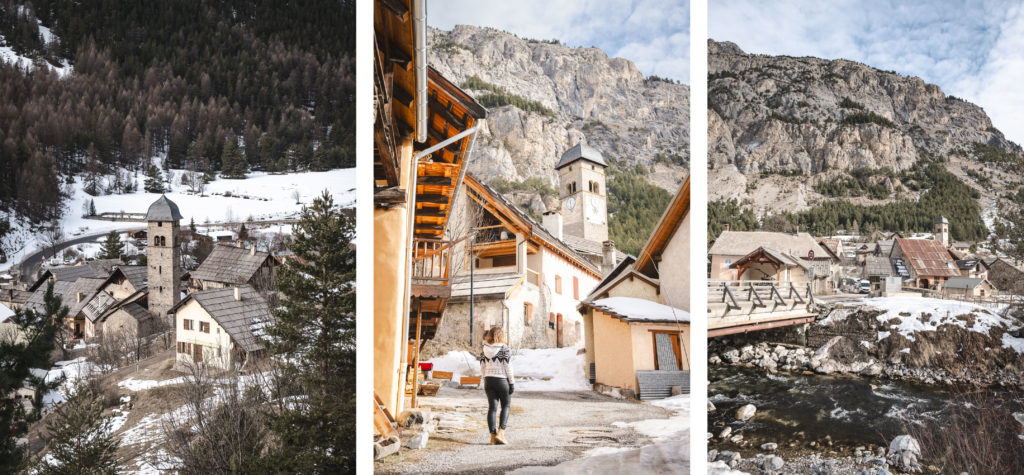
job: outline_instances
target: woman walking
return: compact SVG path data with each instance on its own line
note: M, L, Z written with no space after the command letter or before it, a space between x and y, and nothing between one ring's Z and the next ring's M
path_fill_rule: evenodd
M514 376L510 360L511 352L505 344L505 336L503 330L499 327L493 327L485 332L483 349L479 360L481 364L481 373L484 378L484 387L488 402L488 415L487 419L492 445L506 445L505 431L510 405L510 396L514 391ZM500 418L496 423L496 414L500 402Z

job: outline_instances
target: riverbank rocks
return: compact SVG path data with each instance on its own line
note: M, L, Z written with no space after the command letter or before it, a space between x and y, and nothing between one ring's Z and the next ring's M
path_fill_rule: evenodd
M426 447L429 437L428 433L424 432L419 432L409 439L404 446L407 448L417 450L423 449Z
M710 412L714 412L716 409L715 405L709 400L707 402L707 411Z
M922 470L919 460L921 450L918 441L909 435L900 435L893 439L889 447L889 451L888 462L898 469L905 472L912 473L921 472Z
M723 430L719 432L718 437L718 438L722 439L726 439L730 436L732 432L732 428L728 426L726 426Z
M769 443L765 443L760 446L761 449L768 452L773 452L777 450L778 446L776 443L770 442Z
M742 458L740 454L736 452L730 451L722 451L716 456L716 461L721 461L727 463L731 467L735 467L739 462Z
M754 416L756 412L756 407L752 404L747 404L737 409L735 415L737 420L745 422Z
M758 464L758 468L765 471L769 472L769 473L781 470L785 464L784 460L780 457L775 455L769 455L762 458Z
M1015 420L1023 426L1024 426L1024 413L1023 413L1017 412L1019 413L1013 413L1013 416Z

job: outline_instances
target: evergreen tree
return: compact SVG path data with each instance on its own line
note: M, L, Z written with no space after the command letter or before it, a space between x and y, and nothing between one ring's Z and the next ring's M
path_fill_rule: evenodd
M231 136L226 139L224 143L221 155L222 165L222 175L228 178L244 179L248 168L245 157L238 146L236 137Z
M48 285L44 300L47 309L58 308L53 316L28 310L19 310L10 320L15 324L20 338L0 338L0 381L0 394L8 394L20 387L30 374L30 368L46 368L50 366L50 355L54 348L55 336L57 332L56 319L66 315L68 311L67 307L61 307L61 298L53 294L53 282ZM26 432L30 417L22 408L20 401L6 397L0 397L0 473L10 473L16 471L22 461L23 451L15 445L15 440Z
M100 252L99 257L101 259L120 259L124 252L124 243L121 241L119 232L115 230L111 230L106 236L106 240Z
M150 164L150 165L147 171L144 186L144 191L152 193L163 193L165 189L163 182L163 177L161 171L154 165Z
M41 475L68 475L81 473L100 474L116 474L121 466L117 453L119 445L119 439L111 433L111 418L101 416L104 408L102 393L95 383L86 382L77 388L67 401L57 406L52 417L47 423L47 436L50 444L49 457L41 462L34 472Z
M297 259L288 260L278 273L277 285L283 297L280 308L275 311L276 322L268 328L270 352L281 360L289 387L278 389L307 397L305 407L285 407L281 412L270 414L271 428L280 439L280 448L270 455L272 465L285 472L312 473L342 473L354 470L356 434L353 415L355 411L355 289L355 251L348 246L354 234L354 221L340 212L329 193L325 192L308 207L304 207L300 220L294 226L294 238L289 247L304 263Z
M97 214L94 199L90 199L89 204L89 215L92 216L96 216Z
M197 229L195 223L194 218L193 216L190 220L189 228L192 233L196 233L197 231Z

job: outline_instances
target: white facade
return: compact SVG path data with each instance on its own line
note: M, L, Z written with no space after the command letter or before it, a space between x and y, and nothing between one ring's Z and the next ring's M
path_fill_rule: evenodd
M182 367L196 363L195 354L201 354L201 363L224 370L232 369L232 351L235 346L229 335L206 311L196 300L190 300L179 307L175 314L176 354L176 366Z

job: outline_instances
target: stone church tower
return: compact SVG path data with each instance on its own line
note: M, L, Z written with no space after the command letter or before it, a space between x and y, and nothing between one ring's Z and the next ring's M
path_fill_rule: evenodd
M607 165L599 151L581 142L564 153L555 168L559 175L559 193L563 223L563 233L594 244L599 254L603 243L608 240L607 194L605 179L605 169Z
M950 247L949 229L950 225L948 219L943 216L941 216L935 220L934 227L934 239L942 244L946 248Z
M180 251L177 240L179 228L179 222L182 218L177 205L164 196L162 196L150 206L146 217L147 225L148 306L150 311L159 316L165 315L169 309L179 302L181 274Z

